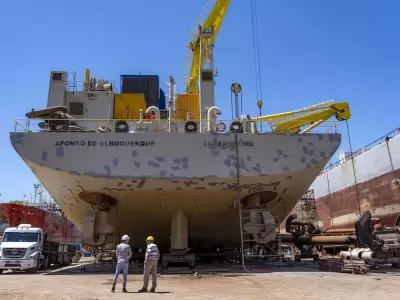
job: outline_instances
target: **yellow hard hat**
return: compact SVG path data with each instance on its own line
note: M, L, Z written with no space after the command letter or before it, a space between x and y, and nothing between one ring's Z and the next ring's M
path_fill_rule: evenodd
M153 236L148 236L146 240L147 241L154 241L154 240Z

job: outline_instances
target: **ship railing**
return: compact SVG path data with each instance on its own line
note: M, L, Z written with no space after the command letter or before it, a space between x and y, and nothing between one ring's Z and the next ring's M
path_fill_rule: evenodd
M162 132L173 133L208 133L212 132L221 133L237 132L250 133L264 133L271 132L267 122L255 122L247 120L238 121L236 120L193 120L143 119L27 119L14 119L14 132L104 132L114 132L119 133L123 132L134 133ZM337 133L337 127L327 122L304 134L327 133ZM281 134L291 134L287 132Z
M334 168L335 168L349 160L351 160L357 156L383 143L385 143L395 136L400 135L400 127L399 127L390 132L367 145L360 149L352 153L351 153L329 165L325 168L322 170L321 174L325 173Z
M114 81L111 81L99 79L99 81L95 83L91 83L87 86L85 85L85 81L78 81L70 80L72 81L67 81L66 86L66 90L70 92L80 92L84 91L88 92L103 91L115 91L116 86Z

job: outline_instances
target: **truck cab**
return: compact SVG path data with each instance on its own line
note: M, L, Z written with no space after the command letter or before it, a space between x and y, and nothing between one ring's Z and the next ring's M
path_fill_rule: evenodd
M0 252L0 273L7 269L30 270L35 270L40 268L42 253L44 238L44 234L42 228L34 228L29 224L21 224L17 227L12 227L6 228L1 239Z

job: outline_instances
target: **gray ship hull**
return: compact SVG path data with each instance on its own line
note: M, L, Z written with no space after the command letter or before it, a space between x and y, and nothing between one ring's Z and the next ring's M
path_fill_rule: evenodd
M240 245L240 233L238 211L234 201L251 195L259 195L263 206L276 218L283 220L315 179L339 147L341 136L334 134L283 135L273 134L200 134L148 133L144 134L88 133L27 132L23 133L11 133L11 141L13 146L66 214L82 232L85 242L94 244L103 242L99 236L131 234L132 242L141 245L146 235L154 235L160 245L170 246L171 217L178 209L186 214L189 221L189 245L204 242L222 243L231 246Z

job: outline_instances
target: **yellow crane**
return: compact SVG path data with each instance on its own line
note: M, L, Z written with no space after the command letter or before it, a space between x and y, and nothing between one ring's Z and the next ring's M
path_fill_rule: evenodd
M348 102L333 103L335 101L330 100L298 110L294 111L259 117L252 119L257 122L262 121L267 121L270 125L273 132L280 133L306 133L330 119L334 115L338 121L348 120L351 116ZM199 71L205 64L209 56L206 48L200 53L201 36L197 35L196 39L189 44L191 50L193 55L190 71L190 75L186 85L186 94L199 94L197 84L199 77ZM217 35L219 31L230 4L231 0L216 0L216 3L203 25L201 30L212 30L213 28L214 33L208 42L214 44ZM259 101L258 105L261 110L262 101ZM197 103L199 99L192 99ZM206 42L203 37L203 42ZM200 63L200 56L202 59ZM306 126L308 127L301 129Z
M350 119L351 115L349 108L349 103L345 102L334 103L334 101L330 100L298 110L259 117L252 119L258 122L261 121L267 121L270 125L273 132L280 133L306 133L330 119L331 117L335 116L338 121L342 121ZM308 126L306 129L300 129L304 126Z
M190 76L186 85L186 93L191 94L198 93L198 89L197 84L199 77L199 69L205 65L208 56L207 53L203 53L201 64L200 61L200 38L198 35L195 40L190 42L189 46L193 54L190 72ZM215 40L227 11L230 4L231 0L217 0L215 5L207 18L202 26L202 29L209 30L213 27L214 31L214 35L209 42L214 44Z

